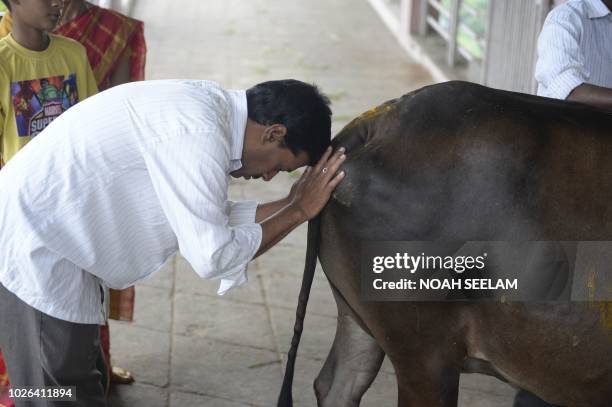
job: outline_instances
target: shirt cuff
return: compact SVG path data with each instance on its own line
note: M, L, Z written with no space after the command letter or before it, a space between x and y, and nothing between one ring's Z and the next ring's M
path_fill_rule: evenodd
M216 294L221 295L225 294L230 290L240 286L248 281L248 276L246 272L247 270L248 264L239 268L234 274L222 279Z
M573 90L578 86L586 82L575 70L568 70L557 76L548 86L544 87L540 93L541 96L559 99L566 99Z
M258 206L258 202L254 201L240 201L238 202L228 201L228 206L229 212L228 217L230 226L234 226L251 223L255 223L256 215L256 211Z
M248 265L258 251L261 244L262 234L262 230L260 225L256 223L252 223L246 225L238 226L237 229L247 229L239 232L245 232L245 234L249 235L249 238L241 243L245 246L249 246L247 256L248 260L243 264L232 269L225 273L221 277L221 282L217 292L218 295L223 295L231 289L240 286L248 281L247 272Z

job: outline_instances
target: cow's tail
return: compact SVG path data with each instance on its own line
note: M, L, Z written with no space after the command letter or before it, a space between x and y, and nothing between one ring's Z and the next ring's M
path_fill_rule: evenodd
M309 221L308 228L307 247L305 265L302 283L299 295L293 336L290 349L287 356L287 363L282 386L277 405L277 407L293 407L292 392L292 388L295 364L297 352L303 329L303 325L309 296L315 272L318 253L319 242L320 216L317 217Z

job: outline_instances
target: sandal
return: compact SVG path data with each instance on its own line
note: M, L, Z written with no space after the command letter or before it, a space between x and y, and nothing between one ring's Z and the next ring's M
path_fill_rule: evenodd
M117 366L113 366L111 370L110 379L111 382L117 384L132 384L135 380L132 374L127 370L123 368Z

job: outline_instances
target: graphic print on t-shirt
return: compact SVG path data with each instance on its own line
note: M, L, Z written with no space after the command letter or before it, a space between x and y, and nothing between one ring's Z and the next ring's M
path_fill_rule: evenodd
M45 127L66 110L78 102L76 75L71 73L65 80L63 75L37 79L11 82L11 93L17 126L17 133L19 137L29 136L33 137L39 134Z

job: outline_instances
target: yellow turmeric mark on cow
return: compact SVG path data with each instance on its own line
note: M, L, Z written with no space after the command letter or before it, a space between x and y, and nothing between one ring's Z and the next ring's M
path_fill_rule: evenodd
M357 119L358 120L368 120L372 118L376 117L384 113L392 111L395 108L393 104L389 103L386 103L371 109L361 114Z
M349 129L362 123L373 119L383 114L387 113L396 109L396 105L394 101L390 101L366 111L356 118L354 119L345 126L344 130Z
M595 299L596 287L595 279L596 281L595 271L593 267L590 267L587 272L586 286L587 292L587 300L592 303Z
M587 299L594 309L596 308L600 318L600 324L608 333L612 334L612 301L596 301L596 274L594 268L589 268L586 282L587 294ZM608 292L605 298L612 298L612 287L606 287Z
M606 302L600 302L599 305L600 320L603 328L607 330L608 332L612 334L612 302L608 301Z
M336 188L332 194L332 198L342 205L346 207L350 207L351 205L352 198L354 186L351 179L345 179L343 183L337 188Z

